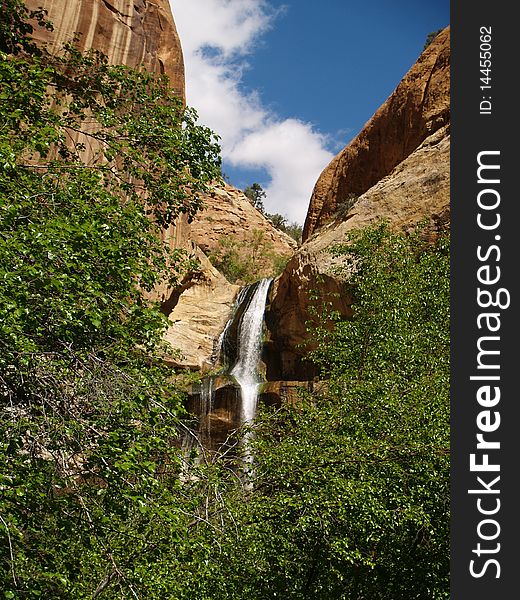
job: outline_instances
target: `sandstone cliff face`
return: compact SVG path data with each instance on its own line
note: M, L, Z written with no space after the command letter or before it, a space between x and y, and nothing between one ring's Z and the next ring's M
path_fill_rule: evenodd
M249 201L244 193L230 185L225 184L214 189L213 194L207 195L204 199L205 208L196 215L191 224L191 236L193 240L207 255L211 255L222 250L226 242L236 244L242 253L256 253L255 260L255 270L257 279L272 275L274 263L278 260L290 258L296 249L297 244L291 237L274 227Z
M200 269L189 274L179 288L169 291L164 297L169 324L165 339L178 351L165 358L171 366L207 371L211 369L216 342L231 315L233 306L240 287L229 283L213 266L201 250L192 242L192 254L200 263Z
M164 339L172 346L173 352L165 357L167 363L175 367L206 370L210 368L215 342L224 328L231 314L240 287L229 283L213 266L208 258L192 239L191 228L186 215L181 214L175 224L163 232L164 240L170 249L184 249L187 257L197 260L199 265L197 269L185 275L177 288L171 288L165 285L154 290L149 298L161 301L162 311L168 318L169 325Z
M173 290L165 289L160 290L159 298L163 303L164 312L169 316L170 325L166 337L173 347L181 350L181 354L168 357L169 364L194 369L209 370L212 366L212 360L217 340L231 315L235 299L243 282L236 285L230 283L211 263L207 256L226 249L223 244L231 242L242 257L253 258L253 272L255 280L273 275L275 269L280 262L285 263L295 252L297 245L292 238L274 227L259 211L255 209L241 191L228 184L213 188L213 193L204 197L205 208L196 215L189 225L184 218L167 239L174 247L186 249L190 255L199 261L200 269L186 277L181 287Z
M297 244L293 239L277 229L258 211L254 208L242 192L229 185L214 187L213 193L204 197L205 208L188 224L184 217L166 239L175 247L187 249L189 255L199 260L200 268L186 277L182 285L175 290L165 289L159 290L159 296L170 323L165 339L175 348L180 349L180 353L169 356L167 360L173 366L184 367L210 371L216 343L231 314L240 286L229 283L226 279L211 263L207 257L222 248L222 241L233 241L241 255L247 255L256 244L257 258L255 264L255 278L273 275L273 267L278 257L287 260L293 255Z
M206 256L223 249L223 243L232 242L243 257L255 251L255 277L272 276L274 263L280 258L288 260L296 250L296 241L275 228L259 211L254 208L243 193L230 185L225 184L214 188L213 193L204 197L205 208L197 214L191 223L184 222L185 234L174 239L174 246L184 248L201 263L200 269L186 278L182 286L175 290L162 289L160 298L171 323L165 338L173 347L181 350L180 354L168 357L169 364L194 369L207 370L211 369L215 345L229 318L240 286L231 284L213 266Z
M31 9L42 7L48 11L48 17L54 27L52 33L35 26L34 35L36 40L47 45L49 52L60 53L64 42L71 41L79 32L78 48L83 51L92 48L104 52L111 64L121 64L131 67L144 66L148 71L168 74L172 87L184 101L184 70L182 50L168 0L27 0L26 4ZM163 232L164 240L170 248L183 248L188 256L199 260L199 269L186 276L178 288L171 289L164 286L154 291L150 298L161 301L163 311L171 322L165 338L181 352L174 352L165 359L172 365L196 369L204 367L211 358L214 342L224 327L231 311L239 287L229 284L192 240L190 225L185 215L180 215L175 224ZM90 142L84 161L96 160L96 146ZM83 141L79 135L76 141Z
M320 300L330 301L334 308L346 317L351 314L347 283L332 272L337 263L330 253L331 247L344 241L348 231L365 227L385 218L394 229L407 231L422 221L427 220L426 232L432 235L445 228L449 222L449 197L450 189L449 166L450 139L448 125L427 138L421 146L384 178L359 198L346 216L346 220L330 224L324 227L304 244L290 261L283 273L275 282L266 321L271 334L269 343L271 360L267 367L272 379L310 379L315 374L304 359L305 351L301 344L309 338L305 325L313 320L310 311L312 292L319 289Z
M450 98L450 57L449 28L445 28L422 54L403 79L394 92L368 122L359 134L324 170L314 188L302 236L304 241L318 229L331 221L339 206L351 196L360 196L387 175L429 136L449 122Z
M449 111L449 29L445 29L425 51L394 92L349 146L342 151L322 173L313 193L306 223L306 241L289 262L284 272L274 283L266 317L269 332L267 371L269 379L302 380L311 379L315 374L305 359L306 348L310 347L308 327L312 328L312 296L318 290L318 302L327 301L344 316L351 316L348 277L340 277L333 271L337 264L330 252L331 246L344 242L348 232L385 219L394 230L409 231L421 222L427 221L425 234L433 237L449 223L450 162ZM352 194L356 195L341 211L342 203Z
M149 71L168 75L172 86L184 100L184 66L181 46L168 0L26 0L27 7L31 9L42 7L48 11L48 17L55 27L53 32L37 27L34 32L35 40L46 44L51 53L60 52L64 42L71 41L76 33L80 34L77 46L82 51L91 48L101 51L107 55L110 63L137 67L142 64Z

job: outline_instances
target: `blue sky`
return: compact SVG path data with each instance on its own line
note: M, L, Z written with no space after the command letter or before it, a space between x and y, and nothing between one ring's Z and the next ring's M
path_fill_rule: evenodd
M224 169L232 184L240 188L257 181L267 190L266 207L268 211L282 213L292 220L303 222L314 183L330 159L350 141L393 90L420 54L428 32L449 25L449 2L445 0L352 1L348 0L254 0L170 0L184 50L188 103L198 110L201 122L210 126L222 137Z

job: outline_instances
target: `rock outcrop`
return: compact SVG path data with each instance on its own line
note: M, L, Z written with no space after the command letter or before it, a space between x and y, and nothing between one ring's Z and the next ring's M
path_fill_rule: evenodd
M191 224L191 236L194 242L209 256L224 250L226 244L235 244L243 254L254 254L256 278L260 278L272 275L276 262L282 262L289 259L296 249L297 243L289 236L273 226L271 222L249 202L244 193L230 185L225 184L214 189L212 194L204 197L205 208L196 215Z
M51 53L59 53L65 42L70 42L77 36L76 46L82 51L92 48L107 55L109 63L137 67L142 66L149 71L168 75L172 87L184 101L185 95L184 66L181 46L168 0L26 0L29 9L41 7L48 11L48 18L53 24L53 32L36 26L33 34L37 42L44 44ZM176 350L165 358L172 365L195 369L204 368L211 359L214 341L223 329L231 312L238 288L230 283L215 269L199 247L193 241L190 226L185 215L180 215L175 224L163 232L163 239L170 248L184 249L189 257L197 259L199 266L197 270L185 276L179 287L172 289L164 286L153 291L151 299L161 301L163 311L171 322L165 337ZM95 144L89 143L85 161L95 160L96 154ZM80 133L75 141L84 141Z
M251 266L255 279L272 276L278 266L284 265L295 252L297 245L292 238L274 227L261 212L255 209L241 191L229 185L225 184L214 188L212 193L204 197L205 208L196 215L190 224L184 223L185 236L171 234L175 247L185 248L191 256L199 261L200 269L187 277L179 289L160 291L160 298L171 323L165 339L175 348L181 349L181 353L167 358L172 365L204 370L208 370L213 366L212 361L217 340L231 314L240 286L232 284L212 265L208 258L233 246L242 258L251 259Z
M306 222L307 239L290 261L281 276L274 281L265 321L270 332L267 344L266 360L268 379L309 380L315 375L312 366L305 361L306 351L312 347L308 329L312 329L314 297L318 291L318 302L327 301L346 318L351 314L347 279L338 275L334 268L338 264L329 251L331 247L344 241L348 232L385 219L394 230L407 231L426 221L425 234L433 237L449 223L450 160L449 65L450 54L449 29L445 29L423 53L395 91L350 145L339 154L325 170L315 187Z
M181 45L168 0L26 0L26 4L29 9L44 8L48 13L48 18L54 26L53 32L36 26L33 34L37 41L46 44L50 53L59 53L65 42L70 42L78 34L77 46L82 51L93 48L104 53L111 64L122 64L131 67L137 67L142 64L149 72L168 74L172 87L184 101L185 94L184 65Z
M205 208L196 215L190 224L184 223L185 234L180 236L172 233L170 239L174 239L174 246L187 249L188 253L199 261L200 269L190 274L179 288L172 290L161 289L160 299L170 322L166 337L171 346L180 350L179 354L173 354L166 359L172 365L205 371L211 369L216 343L230 316L240 286L231 284L213 266L206 256L225 250L225 243L234 243L242 258L254 253L254 272L257 279L272 275L278 261L286 262L294 253L297 245L293 239L277 229L252 205L241 191L229 185L214 187L213 193L204 197Z
M318 229L334 219L335 214L342 205L363 194L387 175L428 137L449 122L450 106L450 57L449 28L445 28L424 51L389 98L377 111L354 140L325 168L315 186L311 199L302 237L307 239Z
M165 338L175 351L165 359L173 366L205 371L211 369L215 345L229 318L240 287L229 283L212 265L208 258L193 242L186 241L184 247L192 245L190 255L199 261L200 268L186 276L180 287L168 291L162 296L164 311L167 315L170 323Z

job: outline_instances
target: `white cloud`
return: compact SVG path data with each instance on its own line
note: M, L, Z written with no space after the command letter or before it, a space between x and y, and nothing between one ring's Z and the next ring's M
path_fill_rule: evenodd
M238 53L243 54L249 52L250 48L256 37L264 32L270 25L275 13L264 0L171 0L172 9L177 26L181 33L183 49L191 54L206 46L210 46L218 49L228 56Z
M266 209L270 212L284 213L292 220L302 222L305 217L311 192L321 170L333 157L325 148L326 137L316 133L309 124L295 119L282 120L264 121L261 128L248 134L234 146L229 155L230 162L248 167L264 167L273 179L267 189Z
M248 68L247 55L253 52L263 33L271 27L277 15L265 0L170 0L183 49L186 71L187 102L198 111L201 122L209 126L221 136L223 159L238 168L265 168L270 178L265 205L268 211L285 214L289 219L303 222L314 183L325 165L331 160L332 155L326 148L327 139L310 125L294 118L283 120L263 105L257 93L246 94L241 87L241 77L243 70Z

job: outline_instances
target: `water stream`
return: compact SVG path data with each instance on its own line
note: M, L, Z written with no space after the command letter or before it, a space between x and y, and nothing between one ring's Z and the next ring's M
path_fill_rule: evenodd
M255 418L259 388L262 380L259 370L260 357L261 359L264 314L268 291L272 280L268 278L242 288L236 300L233 313L217 342L213 356L213 364L220 363L235 380L239 387L240 413L235 405L231 419L229 432L241 424L248 424ZM216 444L223 433L219 418L212 415L215 409L217 382L220 375L209 375L202 379L194 408L199 418L198 438L204 447L211 448ZM249 449L250 431L246 431L242 443L245 463L252 463L252 455ZM225 413L225 399L222 406L223 397L221 388L218 404L219 410ZM215 429L212 425L213 419L215 423Z
M249 423L255 417L258 392L261 381L258 370L262 346L262 335L264 314L268 291L272 280L268 278L258 282L247 307L243 313L239 325L237 339L237 360L230 374L235 378L240 387L242 408L242 419L243 423Z
M264 313L268 292L272 279L268 277L251 286L251 295L247 294L244 298L249 297L249 301L240 319L237 334L237 359L230 373L235 379L240 387L241 401L241 423L246 424L251 422L255 416L256 412L258 395L261 379L258 369L261 354ZM252 432L247 430L242 441L244 452L244 463L250 465L253 461L253 456L250 450L249 442L251 438ZM254 474L254 469L249 467L244 469L244 473L250 477ZM249 481L246 486L249 490L252 485Z
M224 329L220 335L215 349L213 355L212 359L213 364L220 362L222 364L229 366L229 360L230 330L235 322L236 318L240 316L240 310L248 295L248 292L251 286L247 286L240 289L234 304L233 314L228 320Z
M213 410L214 398L214 377L210 376L203 379L201 387L201 407L200 411L201 417L204 421L204 429L208 437L211 437L211 420L210 416Z

